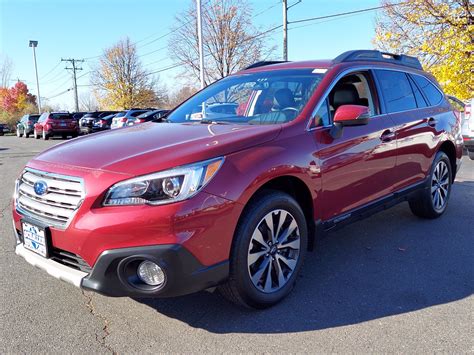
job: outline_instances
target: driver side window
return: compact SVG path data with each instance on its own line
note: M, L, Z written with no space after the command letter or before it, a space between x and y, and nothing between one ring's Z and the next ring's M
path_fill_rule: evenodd
M319 109L315 116L315 126L325 126L330 125L336 111L340 106L347 105L359 105L369 107L370 117L378 113L374 101L374 96L371 87L371 78L368 72L358 72L349 74L340 79L333 88Z

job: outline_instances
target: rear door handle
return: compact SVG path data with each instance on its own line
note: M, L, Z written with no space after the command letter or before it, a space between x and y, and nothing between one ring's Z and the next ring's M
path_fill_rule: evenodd
M437 122L436 123L436 119L434 117L430 117L427 122L428 126L433 127L435 127Z
M385 130L380 137L380 138L382 142L389 142L396 138L396 133L391 130Z

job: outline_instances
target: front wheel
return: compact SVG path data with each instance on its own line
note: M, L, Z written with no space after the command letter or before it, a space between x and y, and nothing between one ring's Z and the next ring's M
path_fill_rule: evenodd
M451 191L452 175L451 164L447 155L443 152L438 152L433 162L429 180L429 185L425 188L415 197L409 200L409 205L413 213L418 217L432 219L440 217L446 210Z
M307 248L307 227L304 214L297 202L290 196L280 192L272 191L254 198L243 214L236 232L230 259L230 273L227 283L219 287L221 294L234 303L250 308L265 308L276 304L289 294L293 288L299 271L302 265Z

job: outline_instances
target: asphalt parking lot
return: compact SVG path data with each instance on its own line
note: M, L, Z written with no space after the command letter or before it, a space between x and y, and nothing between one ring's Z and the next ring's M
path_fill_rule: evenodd
M319 242L315 251L308 256L300 279L293 293L280 304L269 310L255 312L238 309L214 293L204 292L180 298L161 300L119 298L108 298L80 290L49 276L44 272L34 268L15 255L12 249L10 203L15 179L26 162L40 152L62 140L47 141L0 136L0 296L0 353L63 352L71 353L98 352L182 352L257 352L261 353L306 352L437 352L466 353L474 350L474 162L464 157L463 165L453 189L449 207L445 215L438 220L428 221L414 217L405 203L365 220L331 233Z

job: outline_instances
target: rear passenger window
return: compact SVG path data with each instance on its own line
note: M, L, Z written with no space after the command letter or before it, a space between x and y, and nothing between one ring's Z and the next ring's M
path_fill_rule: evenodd
M378 80L381 86L385 102L387 112L391 113L409 110L417 108L415 97L406 74L402 72L385 70L376 70Z
M425 78L419 75L412 75L412 77L423 92L428 100L430 105L433 106L438 104L441 100L443 96L439 90L429 81Z
M409 75L410 83L411 85L414 93L418 108L423 108L428 106L426 101L415 83L414 82L410 76Z

